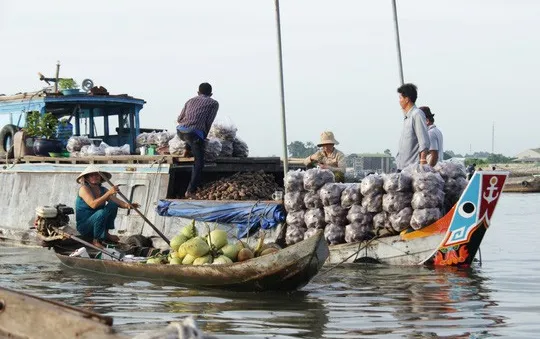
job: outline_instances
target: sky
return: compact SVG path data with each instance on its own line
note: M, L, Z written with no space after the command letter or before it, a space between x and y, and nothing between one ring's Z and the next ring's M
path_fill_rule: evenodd
M199 82L211 82L220 107L216 121L236 125L239 137L247 142L252 156L283 155L283 148L275 4L273 0L137 1L126 0L81 2L69 1L0 0L0 93L11 94L42 89L45 84L38 79L37 72L53 77L57 61L61 62L60 77L72 77L80 84L85 77L92 79L95 85L106 87L111 94L127 94L147 100L141 116L141 127L174 130L177 117L186 100L196 95ZM540 121L536 100L540 73L540 0L399 0L397 5L405 82L417 84L419 91L417 104L430 106L438 126L444 134L444 149L464 154L483 150L513 156L526 149L540 147L538 132ZM396 90L400 84L391 0L280 0L287 141L318 142L321 131L332 130L340 144L337 148L346 153L396 152L403 119Z

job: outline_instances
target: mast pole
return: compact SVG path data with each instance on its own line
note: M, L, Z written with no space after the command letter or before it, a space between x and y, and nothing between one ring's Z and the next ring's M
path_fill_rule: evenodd
M392 0L393 12L396 40L396 45L398 57L399 72L401 85L405 84L404 83L404 78L402 60L401 50L400 43L399 29L397 13L396 0Z
M284 179L288 171L288 161L287 142L286 123L285 104L284 87L283 64L282 49L281 38L280 11L279 0L275 0L276 19L277 33L277 41L278 49L279 65L280 87L281 109L281 123L282 131L283 153L283 163Z

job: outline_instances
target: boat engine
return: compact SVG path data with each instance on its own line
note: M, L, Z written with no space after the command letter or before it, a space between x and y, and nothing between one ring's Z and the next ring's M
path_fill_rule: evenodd
M45 237L54 237L59 235L54 229L53 227L57 228L65 226L69 224L69 215L74 214L74 210L70 207L63 204L58 204L53 207L49 206L40 206L36 208L36 212L37 216L34 225L36 226L38 233Z

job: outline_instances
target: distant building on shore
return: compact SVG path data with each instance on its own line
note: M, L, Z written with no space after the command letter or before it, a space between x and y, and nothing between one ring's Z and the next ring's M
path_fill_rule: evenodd
M371 171L381 173L388 173L392 171L392 162L393 156L383 153L367 154L357 154L357 158L353 162L354 171Z
M515 159L514 162L540 162L540 148L536 148L534 149L528 149L517 154Z

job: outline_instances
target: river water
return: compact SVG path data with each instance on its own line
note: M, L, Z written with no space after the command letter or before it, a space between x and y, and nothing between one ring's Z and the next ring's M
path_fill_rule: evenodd
M309 284L299 292L288 294L264 293L237 293L218 291L204 291L76 273L62 268L52 252L44 249L0 247L0 285L95 311L114 318L114 326L120 332L131 335L165 327L168 322L182 319L188 315L194 315L200 328L221 338L393 338L409 337L486 338L496 336L519 338L538 338L540 331L539 317L540 313L540 263L535 249L540 242L540 194L516 194L506 193L502 197L481 248L482 264L466 270L448 269L432 269L424 267L389 267L380 265L339 267Z

